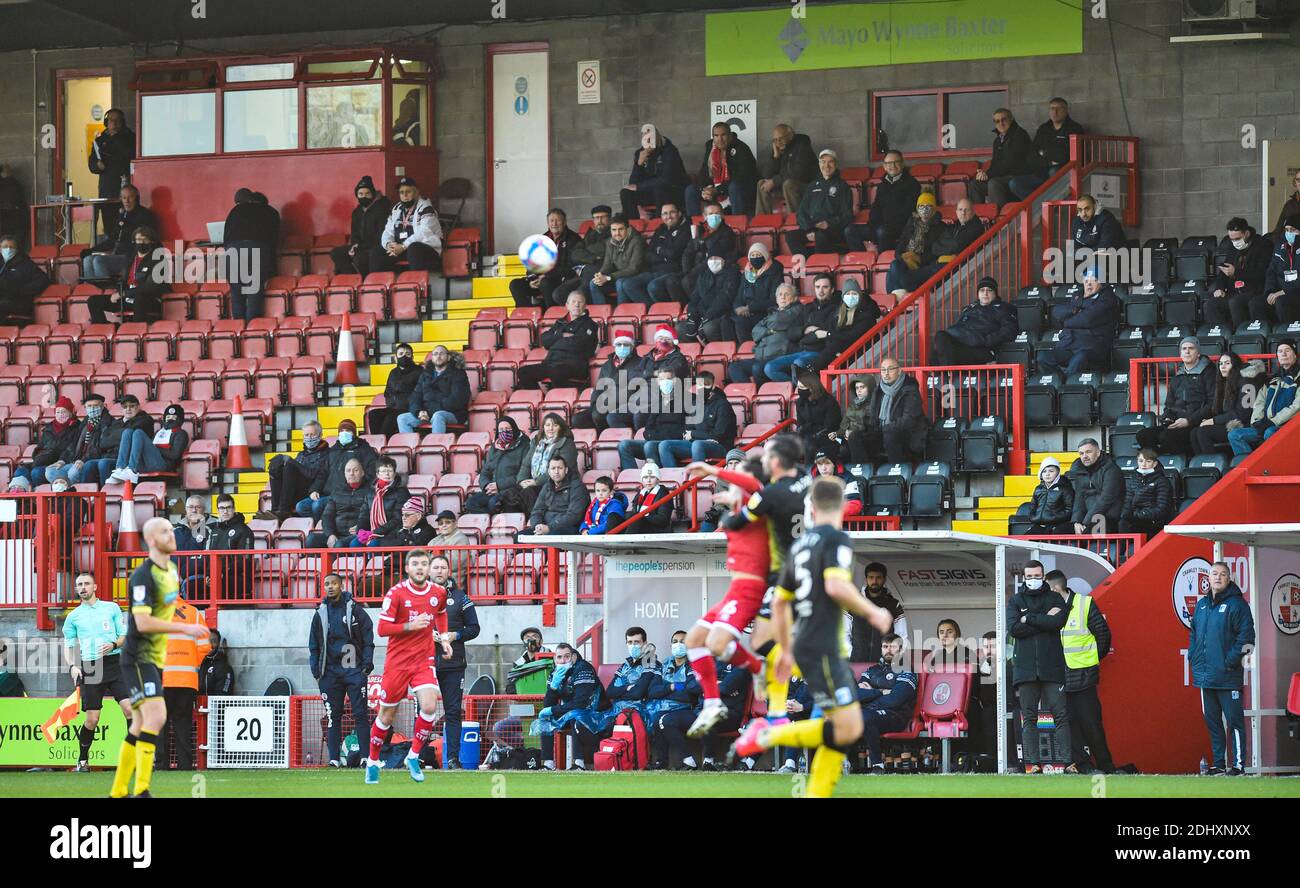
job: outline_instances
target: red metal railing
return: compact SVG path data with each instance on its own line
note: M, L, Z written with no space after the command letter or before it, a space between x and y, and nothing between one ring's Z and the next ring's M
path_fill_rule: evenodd
M691 478L658 499L645 506L637 513L608 532L615 535L640 520L647 514L664 503L677 497L682 497L684 503L689 493L691 523L689 531L694 533L700 526L698 506L698 485L702 478ZM761 445L770 438L794 426L794 418L788 418L742 447L746 451ZM716 464L720 464L722 460L712 460Z
M603 664L603 619L597 621L588 629L577 637L573 643L574 647L590 662L598 666Z
M65 493L41 492L0 495L0 609L28 608L36 610L36 628L47 631L54 627L50 610L63 608L66 602L76 602L72 584L76 573L86 571L94 573L101 598L111 594L110 578L106 564L100 555L109 549L109 535L105 519L106 495L102 492L72 492Z
M1040 274L1038 280L1050 284L1065 283L1069 281L1049 279L1048 269L1052 262L1047 251L1056 249L1063 257L1067 251L1067 244L1071 238L1073 221L1077 201L1073 199L1044 201L1041 206L1041 230Z
M1132 229L1140 224L1141 214L1141 197L1139 167L1139 142L1138 138L1102 135L1075 135L1070 138L1071 166L1070 193L1077 198L1083 191L1084 178L1095 172L1115 171L1125 175L1125 189L1121 196L1123 225Z
M1011 537L1018 540L1033 541L1081 548L1104 557L1117 567L1137 552L1147 542L1143 534L1106 534L1104 535L1019 535Z
M184 598L197 606L218 609L232 606L313 607L321 601L323 576L332 572L342 576L345 588L363 603L377 604L389 588L405 578L404 557L411 547L370 547L362 549L301 549L176 552ZM554 627L556 608L564 597L564 559L557 548L512 545L436 547L431 551L449 558L453 575L478 605L526 603L543 605L543 625ZM144 553L112 552L107 560L116 600L124 602L126 576L145 559ZM599 588L593 583L591 591L578 596L583 601L599 601Z
M843 529L847 531L882 531L889 532L901 530L901 518L897 516L871 516L860 515L843 518Z
M908 367L903 371L918 381L930 423L942 418L956 417L968 420L990 415L1002 417L1007 424L1009 436L1008 473L1021 475L1027 471L1028 461L1027 432L1024 416L1024 368L1018 364L996 365L926 366ZM878 374L878 369L823 370L823 384L837 397L842 407L847 407L852 396L852 377L863 374Z
M1149 411L1160 415L1163 411L1168 382L1177 373L1182 362L1180 356L1159 358L1131 358L1129 366L1129 387L1130 397L1129 410L1133 412ZM1243 360L1262 360L1267 368L1267 374L1257 382L1260 389L1276 370L1276 354L1260 354L1242 355ZM1206 354L1206 358L1212 363L1217 362L1219 356Z

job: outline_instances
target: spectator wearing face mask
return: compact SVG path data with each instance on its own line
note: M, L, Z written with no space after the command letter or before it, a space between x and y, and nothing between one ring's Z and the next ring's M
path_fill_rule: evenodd
M512 417L504 415L497 423L496 436L489 447L478 476L479 490L470 494L465 503L465 512L472 514L496 514L507 509L500 508L504 498L511 498L510 490L518 494L519 474L528 451L529 440L523 435Z
M776 310L776 289L784 281L785 269L780 260L772 257L766 245L756 241L748 246L748 260L743 272L733 307L731 322L735 329L735 340L738 345L753 340L755 325Z
M888 633L882 637L879 662L859 675L858 701L862 709L863 731L860 744L866 747L868 755L867 767L883 772L885 765L880 741L883 734L904 730L911 719L919 683L918 675L906 669L902 661L904 642L896 633Z
M408 399L406 411L398 415L396 423L402 433L413 432L424 423L428 423L432 433L445 434L449 424L463 424L467 421L470 398L470 389L463 354L450 352L444 345L438 345L431 352Z
M7 317L15 321L30 322L34 314L34 300L51 283L48 275L28 256L21 250L21 246L15 237L6 235L0 238L0 317Z
M697 331L697 336L701 343L735 340L735 330L731 318L740 283L740 271L734 264L726 261L720 246L714 245L710 247L705 269L696 276L694 289L679 328Z
M698 275L704 271L709 255L720 255L727 264L733 264L741 254L741 241L738 232L726 222L721 207L715 202L705 205L703 225L698 225L695 236L687 246L682 258L682 274L678 276L668 276L654 282L648 291L655 301L674 301L685 303L693 289Z
M633 333L628 329L616 329L613 334L613 352L601 366L596 383L593 389L589 407L576 411L571 419L573 428L594 428L601 432L610 427L633 428L632 413L625 411L626 404L619 394L628 392L632 380L645 377L645 367L649 360L636 354Z
M621 492L615 490L612 478L602 475L594 483L594 494L578 533L585 535L603 535L624 521L628 504L626 496Z
M1121 534L1141 533L1149 537L1159 532L1174 516L1177 504L1174 499L1172 485L1159 460L1157 452L1153 448L1145 447L1138 452L1136 472L1126 478L1126 492L1118 529Z
M398 479L395 462L391 458L381 457L376 464L376 479L373 486L366 486L358 522L356 536L350 545L354 547L381 545L383 537L396 531L401 525L401 508L410 498L410 490Z
M555 770L554 749L554 732L573 733L575 745L574 770L586 770L596 751L597 738L613 720L614 713L599 681L595 667L587 661L568 643L556 645L555 659L556 667L550 678L542 709L531 727L531 734L539 736L544 770Z
M1268 237L1259 235L1242 217L1233 217L1227 224L1227 234L1233 250L1218 266L1208 294L1203 298L1202 307L1205 322L1233 330L1249 320L1270 320L1266 311L1258 317L1252 317L1252 301L1265 292L1265 277L1273 255L1273 243Z
M683 441L686 429L685 401L682 392L677 388L682 382L674 377L671 370L663 369L656 374L656 390L651 397L650 410L643 414L638 414L635 421L642 427L642 437L637 439L625 439L619 442L618 451L621 470L636 469L638 458L653 461L658 458L660 443L672 441Z
M328 472L330 448L323 440L323 430L319 422L311 420L302 426L303 449L293 456L281 455L271 459L268 468L272 500L270 510L257 513L255 517L261 520L286 520L294 513L317 520L323 512L326 502L322 494L312 490L314 482Z
M818 372L809 370L797 376L795 410L797 430L803 440L805 453L837 450L830 435L838 430L842 418L838 400L829 394L823 386Z
M682 380L690 378L690 361L681 350L676 332L672 327L666 324L661 324L655 329L652 348L642 361L642 373L646 380L653 381L663 369L669 369L675 378Z
M78 429L75 404L67 396L60 396L56 402L53 420L44 426L29 463L19 465L9 485L10 492L25 492L46 482L46 470L58 461L61 454L72 444Z
M82 479L89 481L98 479L101 484L125 480L125 477L113 477L115 465L123 462L122 443L130 433L138 431L144 435L146 443L154 438L156 430L152 417L140 409L139 399L128 393L119 400L122 416L111 421L100 437L101 458L95 461L92 469L89 465Z
M653 646L648 644L645 630L638 626L628 627L625 633L627 656L604 691L616 713L632 707L646 717L646 705L652 685L662 665L653 652ZM647 717L647 726L651 723Z
M183 429L184 411L180 404L172 404L165 409L161 426L151 436L142 428L127 428L122 435L115 470L108 476L109 481L138 483L141 473L174 473L178 471L180 461L189 442L188 433Z
M1044 567L1038 560L1029 560L1024 567L1022 588L1012 596L1007 607L1007 622L1010 634L1015 640L1013 660L1013 679L1021 708L1025 774L1042 774L1042 763L1037 724L1040 708L1049 710L1053 717L1057 756L1061 763L1068 763L1067 772L1077 773L1072 752L1067 703L1065 697L1066 666L1061 631L1069 617L1060 597L1046 586Z
M816 370L823 370L874 327L881 317L880 307L875 301L864 295L856 279L849 278L844 282L841 296L831 325L827 329L827 336L821 340L821 350L806 364Z
M375 469L379 455L367 440L358 437L356 423L350 419L344 419L338 423L338 433L335 444L329 448L327 468L319 474L313 482L311 492L327 499L345 491L351 485L344 475L348 462L355 459L360 462L363 472L363 479L375 477ZM328 501L322 507L322 517L324 508L328 506Z
M634 496L628 509L630 517L638 515L645 509L661 499L665 500L649 511L632 526L630 532L641 534L669 532L672 518L673 504L671 499L665 499L670 489L659 481L659 467L654 462L646 462L641 469L641 487Z
M51 482L60 477L74 485L82 481L93 482L96 463L104 451L102 439L111 422L104 408L104 398L100 395L91 392L83 400L85 419L81 421L57 460L47 466L45 474L46 480Z
M684 744L673 745L670 741L679 737L683 739L697 714L694 707L701 694L699 683L689 663L685 642L686 632L678 629L671 637L670 657L651 681L646 705L648 724L653 725L651 732L652 760L650 770L663 770L682 761Z
M371 251L370 267L372 271L386 271L394 269L404 259L410 270L433 270L439 267L442 248L441 227L433 201L422 196L417 182L408 176L398 181L399 203L393 206L381 236L379 246Z
M734 445L737 427L734 409L722 391L716 387L713 372L703 371L699 374L695 397L698 403L687 414L686 430L681 441L667 440L660 442L658 449L659 464L664 467L677 467L681 459L697 462L719 458Z
M1300 213L1295 213L1287 217L1282 232L1282 237L1275 242L1273 254L1265 274L1264 292L1253 300L1251 306L1252 316L1267 316L1269 311L1274 312L1278 321L1285 326L1300 320Z
M372 251L378 248L392 208L391 201L377 189L371 177L367 175L359 179L353 191L358 205L352 210L348 243L332 249L330 255L333 262L335 275L357 273L363 277L370 272L370 259Z
M332 489L321 520L321 530L310 535L307 541L307 548L349 548L353 543L359 530L363 510L373 496L373 488L365 483L365 471L359 458L351 457L344 464L344 485Z
M403 341L395 346L395 363L385 382L383 407L371 407L368 412L368 425L371 430L386 436L392 436L400 431L398 418L409 411L409 403L423 371L414 361L413 348Z
M1025 533L1034 535L1068 534L1072 532L1071 519L1073 512L1074 490L1069 478L1062 474L1059 461L1052 457L1045 457L1039 471L1040 482L1033 492L1031 509L1028 517L1030 524Z

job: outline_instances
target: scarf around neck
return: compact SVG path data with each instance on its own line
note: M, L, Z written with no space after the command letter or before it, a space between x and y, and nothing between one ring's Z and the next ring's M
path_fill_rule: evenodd
M370 512L370 523L372 531L387 523L386 511L383 500L385 492L392 482L384 479L377 479L375 483L375 495L372 501Z
M894 399L899 395L906 380L905 376L901 375L894 384L887 384L881 379L878 384L882 395L879 417L881 424L887 424L890 420L890 416Z

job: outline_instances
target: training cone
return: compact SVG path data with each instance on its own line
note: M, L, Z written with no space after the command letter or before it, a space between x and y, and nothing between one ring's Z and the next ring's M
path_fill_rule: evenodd
M229 469L252 469L252 463L245 428L245 424L241 397L235 396L231 419L226 462L224 468Z
M135 518L133 484L129 480L124 483L121 499L119 524L117 544L118 551L129 552L141 550L142 544L141 535Z
M359 379L349 314L343 313L339 337L334 378L334 383L338 385L355 385L359 383Z

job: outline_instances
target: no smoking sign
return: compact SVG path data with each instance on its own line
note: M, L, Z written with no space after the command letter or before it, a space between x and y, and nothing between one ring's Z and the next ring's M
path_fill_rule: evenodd
M589 60L577 62L578 76L578 104L600 104L600 60Z

